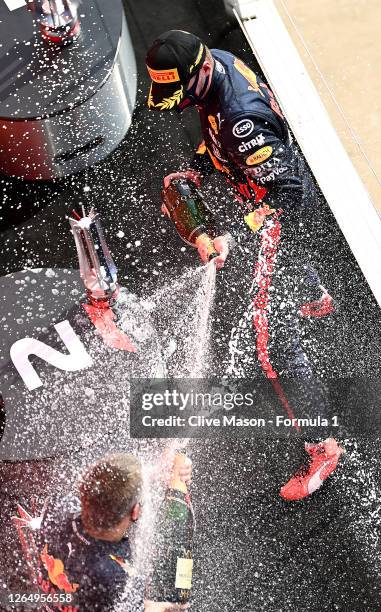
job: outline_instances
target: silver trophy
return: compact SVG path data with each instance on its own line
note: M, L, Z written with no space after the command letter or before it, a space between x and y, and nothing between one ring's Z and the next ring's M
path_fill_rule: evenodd
M80 33L80 26L77 8L79 2L72 0L27 0L27 7L34 15L39 24L40 31L43 39L49 42L62 46L72 42L77 39Z
M92 304L106 301L110 302L112 298L115 298L119 290L117 279L117 268L110 253L104 234L98 213L92 208L87 216L83 209L83 217L80 217L74 210L73 213L77 218L70 218L69 221L74 237L79 260L80 272L81 277L86 289L89 300Z
M74 237L77 250L81 277L87 292L87 303L81 304L106 345L114 349L135 354L134 361L127 364L132 376L163 377L166 370L160 340L151 316L152 306L145 300L141 300L125 288L118 285L117 269L108 247L98 213L92 208L87 215L82 207L82 218L75 210L69 221Z

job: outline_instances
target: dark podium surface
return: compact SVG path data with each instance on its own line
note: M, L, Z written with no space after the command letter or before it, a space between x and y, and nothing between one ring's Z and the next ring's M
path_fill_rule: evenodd
M2 0L0 4L0 118L25 119L38 118L56 114L81 103L93 95L108 77L113 67L117 53L122 27L122 6L120 0L95 0L82 2L78 9L81 26L81 35L75 42L63 47L45 43L40 36L37 22L33 18L32 14L25 6L11 12Z
M74 41L64 46L43 40L38 22L25 5L13 10L10 1L0 0L0 119L2 126L0 133L0 174L31 180L50 180L75 173L105 158L118 146L129 128L135 103L137 82L135 57L121 0L83 0L79 6L80 35Z

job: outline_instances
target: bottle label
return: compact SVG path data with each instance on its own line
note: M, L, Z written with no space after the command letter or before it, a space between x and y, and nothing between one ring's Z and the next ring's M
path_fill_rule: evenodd
M192 586L193 560L194 559L182 558L178 558L177 561L176 577L175 588L178 589L190 590Z

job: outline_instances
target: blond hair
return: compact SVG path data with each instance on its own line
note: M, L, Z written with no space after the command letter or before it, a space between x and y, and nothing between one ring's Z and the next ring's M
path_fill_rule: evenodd
M125 453L119 453L104 457L88 468L82 477L79 485L82 513L82 517L87 527L95 531L101 531L114 528L130 513L132 509L140 500L142 489L142 472L140 462L132 455Z

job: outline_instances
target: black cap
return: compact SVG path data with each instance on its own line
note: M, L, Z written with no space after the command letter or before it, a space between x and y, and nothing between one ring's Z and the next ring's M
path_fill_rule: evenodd
M168 110L179 104L184 96L186 87L190 80L202 67L206 54L206 47L196 35L180 30L171 30L164 33L156 39L147 53L146 62L148 71L152 81L148 99L148 107L160 110Z

